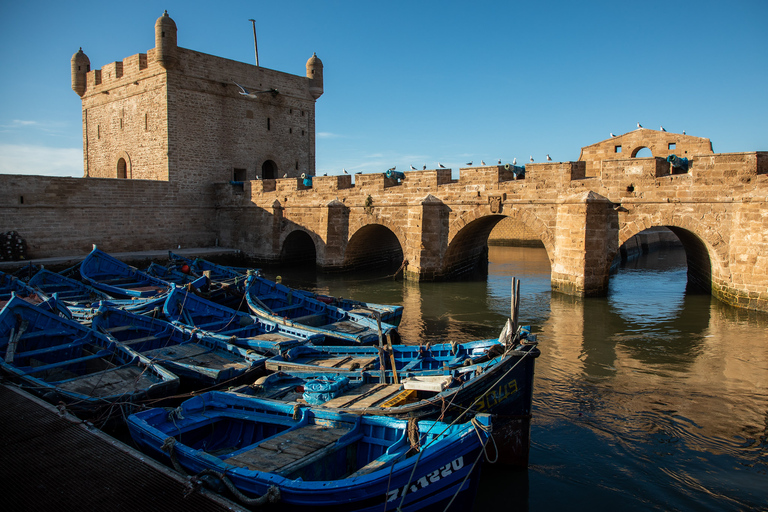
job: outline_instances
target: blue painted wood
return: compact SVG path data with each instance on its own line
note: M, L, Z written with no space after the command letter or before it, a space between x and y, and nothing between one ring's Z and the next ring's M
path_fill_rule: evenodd
M488 440L489 433L468 423L450 425L435 421L415 422L419 451L413 450L408 440L408 421L365 415L353 415L302 407L295 411L293 405L264 401L232 393L210 392L185 401L178 410L153 409L129 416L128 424L131 435L141 449L162 460L170 460L169 452L162 449L173 441L173 458L187 473L196 474L208 470L224 474L240 492L251 498L262 496L274 485L280 492L279 510L317 510L340 511L363 510L442 510L456 494L458 508L471 505L475 493L482 447ZM489 415L478 415L476 423L486 428L491 424Z
M154 318L148 315L139 315L124 310L102 306L92 320L92 328L137 352L174 373L196 388L203 386L233 385L256 377L264 371L265 357L231 344L219 338L207 336L202 332L190 332L160 318Z
M119 414L122 406L126 408L123 412L130 411L132 405L148 398L162 397L174 392L180 383L178 377L129 349L78 323L58 316L14 296L0 311L0 367L7 377L17 382L30 391L55 404L63 402L76 413L91 416L112 412ZM120 404L116 409L111 408L116 404Z
M170 283L150 275L124 263L93 246L94 248L80 265L80 272L83 279L94 287L116 298L155 298L159 301L170 291Z

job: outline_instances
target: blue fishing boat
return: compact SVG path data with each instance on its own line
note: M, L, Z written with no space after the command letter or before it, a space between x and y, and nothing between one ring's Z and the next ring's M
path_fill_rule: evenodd
M134 352L77 322L60 317L13 296L0 312L0 367L7 377L18 382L28 390L55 404L62 402L76 414L103 419L105 415L131 412L136 405L146 399L164 397L176 391L179 381L177 376Z
M184 381L196 387L205 386L233 385L256 377L264 371L265 357L203 333L186 331L167 321L147 315L139 315L120 309L102 306L92 320L92 328L103 333L108 337L141 354L153 362L159 364L180 377Z
M379 315L382 322L396 327L401 321L403 310L403 306L380 304L326 295L299 289L291 288L292 293L303 295L312 299L357 315L367 316L375 320L375 315L370 310L376 311ZM249 271L260 275L261 279L268 281L258 270L221 265L199 258L192 259L177 255L169 251L169 258L172 263L171 267L178 269L186 267L186 271L196 275L202 275L207 271L212 280L225 283L243 285Z
M14 296L22 299L30 304L66 318L72 318L72 314L67 308L54 294L48 294L31 286L16 276L0 272L0 309Z
M445 510L449 504L457 510L470 509L476 492L481 461L491 428L489 415L479 415L471 422L452 425L434 421L411 421L364 415L353 415L264 401L232 393L209 392L186 401L176 410L154 409L137 413L128 418L128 426L132 437L143 451L174 465L177 470L193 475L192 480L217 478L237 491L236 496L250 506L272 498L281 511L312 510L335 512L366 510Z
M206 334L239 346L255 350L260 353L274 355L311 341L320 341L321 337L305 329L283 326L257 317L248 313L234 310L208 300L180 287L174 287L166 299L162 309L166 319L191 332L204 331Z
M203 276L196 276L186 273L152 262L146 270L145 273L169 283L180 285L184 285L191 284L192 286L199 287L204 285L208 282Z
M245 292L248 305L254 314L269 321L288 326L298 326L324 336L326 344L380 344L383 337L394 336L395 327L373 319L368 316L345 311L311 298L303 293L296 293L293 289L266 279L256 274L252 274L247 277Z
M394 346L388 356L365 347L299 347L267 361L267 368L277 372L261 378L251 385L232 390L258 397L309 404L342 412L371 414L402 418L459 418L482 412L496 415L500 418L494 427L494 436L503 465L527 467L535 360L540 354L534 336L522 329L510 340L486 340L460 344L440 344L432 346Z
M231 284L244 284L248 269L244 268L221 265L199 258L187 258L169 251L170 268L197 276L201 276L207 272L211 280L219 282L225 282Z
M88 322L95 312L98 301L116 301L111 296L87 284L41 268L28 282L30 286L44 294L51 296L55 295L57 299L66 307L74 318L82 322ZM124 306L136 306L129 300L124 300Z
M148 309L162 303L170 290L171 284L165 281L147 274L123 262L100 250L94 245L93 251L80 263L80 273L83 279L92 286L116 298L142 300Z

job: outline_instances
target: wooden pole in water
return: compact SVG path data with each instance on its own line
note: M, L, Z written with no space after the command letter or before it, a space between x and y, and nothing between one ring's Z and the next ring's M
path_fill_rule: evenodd
M510 334L513 335L517 332L518 325L519 303L519 280L513 277L512 281L511 298L511 316L513 332Z

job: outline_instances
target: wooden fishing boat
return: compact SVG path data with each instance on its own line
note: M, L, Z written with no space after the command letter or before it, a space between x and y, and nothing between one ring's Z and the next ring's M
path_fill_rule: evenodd
M298 326L324 336L326 344L379 344L382 337L393 336L392 331L397 331L394 326L373 319L367 316L346 311L321 302L281 284L274 282L252 273L247 277L245 292L248 305L254 314L269 321L288 326Z
M411 421L372 416L351 415L260 400L231 393L210 392L185 401L177 410L157 409L140 412L128 418L130 434L142 450L162 460L171 462L178 470L195 475L193 480L216 477L239 492L235 494L250 506L274 497L280 510L313 510L335 512L366 510L445 510L450 503L458 510L470 509L476 492L481 459L491 425L489 415L480 415L472 422L453 425L432 421Z
M528 462L530 424L535 360L540 354L534 336L521 329L511 341L485 340L462 344L440 344L430 347L394 346L389 356L381 357L374 351L352 350L348 347L310 347L295 349L267 361L267 368L278 372L258 379L253 385L232 389L236 392L263 398L309 404L342 412L379 415L402 418L456 418L481 412L494 414L504 419L494 426L494 439L499 447L501 463L512 466L526 467Z
M102 306L92 320L92 328L103 333L108 337L128 347L179 376L184 381L198 389L203 386L233 385L246 380L255 378L264 371L264 364L267 358L212 336L207 336L202 332L186 331L162 319L146 315L138 315L124 310Z
M168 396L178 388L179 380L177 376L127 348L116 343L105 336L74 321L66 319L34 306L14 296L0 312L0 367L7 376L32 392L55 404L62 402L75 413L82 416L103 418L102 414L131 412L136 405L146 399Z
M88 322L95 312L99 301L116 301L113 297L87 284L41 268L29 281L29 285L44 294L51 296L55 295L68 309L74 318L82 322ZM134 302L126 299L123 306L137 306Z
M152 262L146 270L145 273L169 283L180 285L192 284L193 286L198 287L202 286L208 282L203 276L197 276L189 274Z
M221 282L232 284L238 283L243 284L249 269L244 268L221 265L199 258L192 259L181 256L169 251L169 259L170 263L169 267L185 273L190 273L191 275L200 276L207 272L211 280Z
M305 329L280 325L257 317L248 313L234 310L208 300L180 287L174 287L166 299L162 309L166 319L191 332L202 331L209 335L236 345L254 350L260 353L273 355L282 353L294 347L313 341L321 341L321 337Z
M147 309L163 303L171 288L171 284L158 278L149 275L101 251L94 245L93 251L80 263L80 273L83 279L92 286L114 297L124 299L142 299Z
M32 305L54 313L65 318L72 318L72 313L67 308L55 295L45 293L39 290L13 275L7 274L0 271L0 309L14 296L21 299Z
M299 294L343 310L374 319L375 315L368 311L373 310L379 313L381 322L397 327L401 321L403 310L403 306L380 304L336 297L312 292L295 288L291 288L293 294ZM260 274L259 270L220 265L200 258L191 259L169 252L169 258L172 263L172 268L182 268L185 264L189 272L195 275L202 275L207 271L213 281L228 283L244 284L248 272ZM261 279L267 279L261 274Z

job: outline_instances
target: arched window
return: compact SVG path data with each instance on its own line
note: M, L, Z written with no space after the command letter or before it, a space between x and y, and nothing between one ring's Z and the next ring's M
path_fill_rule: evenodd
M632 158L650 158L654 156L649 148L645 147L639 147L634 150L632 154Z
M125 159L124 158L120 158L117 163L117 178L126 179L127 177L127 164Z
M268 160L263 163L262 168L262 179L276 179L278 172L278 168L276 163L272 160Z

